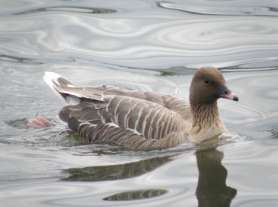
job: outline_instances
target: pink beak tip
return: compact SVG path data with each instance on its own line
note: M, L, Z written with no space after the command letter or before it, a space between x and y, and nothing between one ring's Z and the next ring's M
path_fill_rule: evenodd
M224 95L223 98L235 101L239 101L239 99L235 94L231 93Z

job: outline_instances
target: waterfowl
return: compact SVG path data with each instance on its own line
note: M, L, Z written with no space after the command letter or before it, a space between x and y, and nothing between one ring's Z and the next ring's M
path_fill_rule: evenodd
M80 139L81 143L88 144L92 143L118 145L133 150L149 150L169 148L185 142L201 143L218 136L227 131L219 116L217 105L218 98L224 98L238 101L238 97L236 96L227 88L225 80L222 74L218 69L210 67L198 69L193 77L190 88L190 92L189 103L183 99L169 95L164 95L151 92L147 92L123 89L110 86L86 87L82 87L76 86L64 78L57 74L52 72L46 72L44 78L47 84L67 101L74 99L78 104L64 106L59 114L60 119L68 123L69 128L80 135Z

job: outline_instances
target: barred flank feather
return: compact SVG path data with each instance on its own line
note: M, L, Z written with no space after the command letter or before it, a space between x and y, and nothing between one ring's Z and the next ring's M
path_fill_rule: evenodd
M82 143L87 144L94 143L120 145L133 150L147 150L169 148L185 142L189 140L193 142L201 142L209 138L224 132L225 128L219 117L214 91L205 94L193 93L205 84L203 78L214 76L223 86L225 82L220 72L215 69L204 69L197 72L193 79L195 86L191 87L190 106L182 99L168 95L163 95L150 92L145 92L115 88L110 86L86 87L82 87L76 86L59 75L51 72L46 72L44 79L49 86L57 93L66 100L75 100L74 105L67 105L60 111L59 115L62 120L68 123L69 128L80 135ZM204 100L204 97L208 97L210 101ZM206 91L207 87L202 89Z

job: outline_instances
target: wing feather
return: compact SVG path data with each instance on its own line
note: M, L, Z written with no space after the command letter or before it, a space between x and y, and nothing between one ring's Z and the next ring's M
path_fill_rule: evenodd
M79 87L74 85L57 74L48 72L45 75L44 79L50 87L64 98L75 98L79 100L79 104L66 106L62 109L59 115L62 120L68 122L69 128L79 133L81 137L81 141L85 143L90 143L113 144L122 145L131 149L159 149L174 146L180 142L184 142L185 128L187 127L186 120L191 119L191 112L186 102L178 98L168 95L162 95L149 92L143 92L131 90L126 90L108 86L92 87ZM171 139L172 135L177 137Z

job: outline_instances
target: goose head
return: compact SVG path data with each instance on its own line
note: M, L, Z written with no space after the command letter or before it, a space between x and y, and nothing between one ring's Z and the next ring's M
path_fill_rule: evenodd
M191 83L190 92L190 101L191 105L201 105L212 104L216 102L219 98L229 99L234 101L238 101L240 99L230 91L226 85L226 82L222 74L217 68L207 67L206 68L202 68L197 71L194 76Z
M237 101L240 99L230 91L227 86L224 78L221 72L217 68L209 67L198 69L198 71L194 74L191 84L190 89L190 103L192 115L193 121L192 119L191 140L193 142L198 143L202 142L226 132L226 129L224 125L219 116L217 104L217 99L222 98Z

